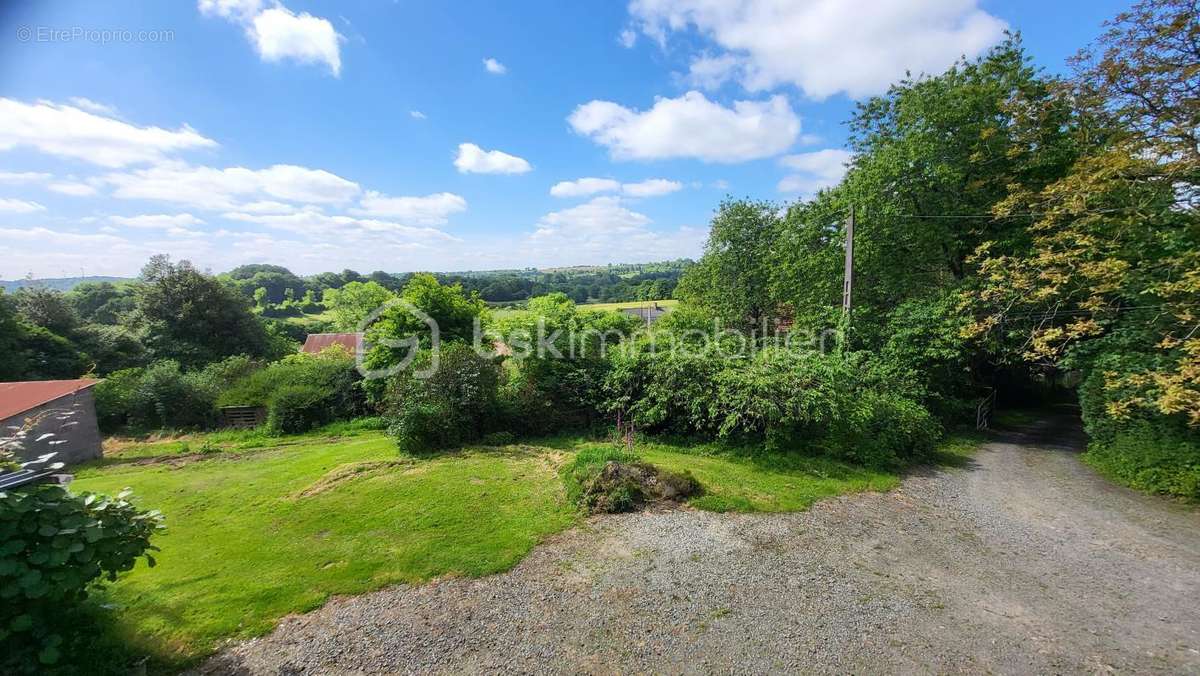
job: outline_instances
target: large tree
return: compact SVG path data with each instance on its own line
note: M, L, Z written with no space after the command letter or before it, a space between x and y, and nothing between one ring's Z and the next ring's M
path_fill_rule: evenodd
M981 315L973 329L1014 338L1013 348L1029 360L1055 362L1069 354L1071 364L1091 373L1103 410L1084 410L1092 417L1126 418L1136 412L1182 417L1200 426L1200 182L1200 7L1193 0L1143 1L1108 24L1109 31L1076 58L1076 78L1058 97L1076 105L1089 152L1074 165L1068 175L1044 187L1022 186L997 207L1000 218L1033 213L1029 249L1012 253L985 241L977 253L983 284L972 296Z
M173 264L166 255L157 255L143 269L137 299L136 322L140 329L146 346L156 359L174 359L186 367L196 367L232 355L269 356L274 347L272 341L260 320L252 313L249 301L241 294L215 277L198 271L186 259Z

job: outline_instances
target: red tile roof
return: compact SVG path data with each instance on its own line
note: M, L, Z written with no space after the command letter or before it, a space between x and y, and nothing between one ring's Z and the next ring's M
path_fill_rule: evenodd
M341 345L352 355L356 354L362 339L362 333L322 333L320 334L308 334L300 352L316 354L333 345Z
M97 384L100 380L48 380L44 381L8 382L0 382L0 420L4 420L36 407L67 395L75 393Z

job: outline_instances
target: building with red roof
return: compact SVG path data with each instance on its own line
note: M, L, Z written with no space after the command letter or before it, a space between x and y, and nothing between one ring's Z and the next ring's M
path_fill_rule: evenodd
M319 333L317 334L308 334L300 351L304 353L317 354L335 345L341 346L351 355L356 355L362 343L363 333Z
M19 460L31 460L47 453L55 453L54 461L72 464L100 457L102 453L102 444L96 416L94 399L91 388L100 380L55 380L0 383L0 437L7 439L19 438L16 453Z

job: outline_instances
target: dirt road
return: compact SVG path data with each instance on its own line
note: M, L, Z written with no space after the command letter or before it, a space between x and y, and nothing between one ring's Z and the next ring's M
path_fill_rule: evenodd
M319 611L287 620L270 636L233 647L204 665L208 673L515 672L597 672L736 673L799 672L1200 673L1200 511L1110 485L1077 459L1078 439L1058 421L1039 428L996 437L964 468L911 476L894 492L852 496L821 503L805 514L723 515L681 510L599 518L543 544L511 572L477 580L448 580L332 601Z

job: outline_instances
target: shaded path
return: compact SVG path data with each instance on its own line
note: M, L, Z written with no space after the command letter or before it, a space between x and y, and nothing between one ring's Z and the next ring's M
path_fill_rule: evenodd
M509 573L476 580L447 580L334 600L316 612L285 620L272 635L233 647L204 665L207 673L534 672L924 672L1081 673L1143 671L1200 673L1200 512L1110 485L1078 461L1073 427L1059 419L1023 433L998 436L964 469L911 476L893 493L850 496L820 503L807 513L772 515L721 515L683 510L597 518L544 544Z

